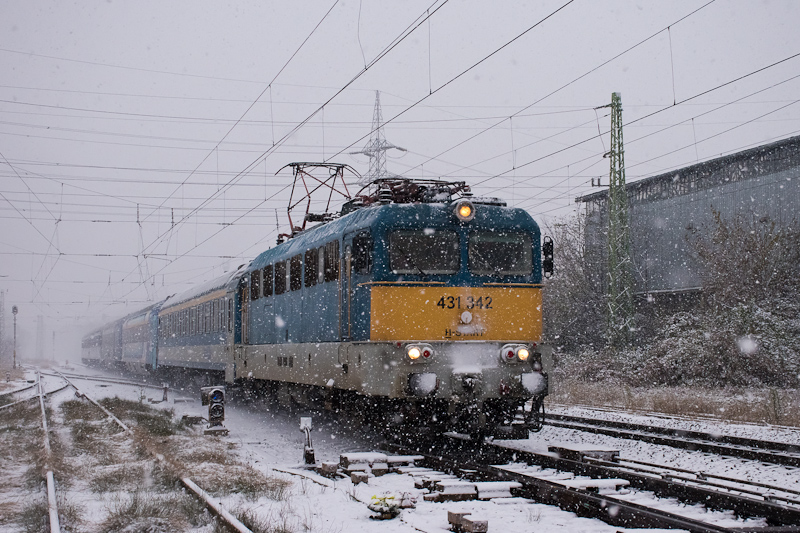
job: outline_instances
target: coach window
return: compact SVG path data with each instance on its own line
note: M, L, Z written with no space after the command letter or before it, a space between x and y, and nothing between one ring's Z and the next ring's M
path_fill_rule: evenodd
M214 332L218 331L219 327L219 307L218 300L214 299L211 303L212 322L211 329Z
M468 255L470 272L479 275L510 276L530 275L532 271L532 243L530 234L511 232L471 232L469 239Z
M268 265L263 268L262 274L263 280L263 296L266 297L273 295L273 265Z
M298 255L292 257L290 261L291 274L290 279L290 290L295 291L301 289L302 285L302 255L298 254Z
M305 263L304 282L306 287L314 286L317 282L317 270L318 262L316 249L310 249L305 252L305 258L304 265Z
M228 299L228 315L227 329L229 333L232 332L233 308L233 301L232 299Z
M261 277L261 270L256 270L251 272L250 295L251 301L258 299L260 297Z
M274 293L278 295L285 293L287 288L286 279L286 261L282 261L275 263L274 268L275 266Z
M353 238L353 244L352 269L355 274L370 274L372 265L372 251L373 243L372 238L369 232L363 232Z
M339 241L331 241L325 245L325 256L324 267L325 269L324 278L326 282L339 280Z

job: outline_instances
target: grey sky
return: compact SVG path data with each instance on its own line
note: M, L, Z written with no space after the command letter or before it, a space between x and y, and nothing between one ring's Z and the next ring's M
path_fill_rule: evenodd
M0 154L0 221L0 289L7 291L6 304L19 304L21 330L28 336L39 313L65 340L81 334L89 326L221 274L274 244L278 227L285 232L288 173L273 174L288 162L332 159L367 172L367 157L348 155L364 145L370 129L375 90L381 90L384 121L407 111L384 128L388 140L410 151L389 154L388 170L411 177L446 177L474 184L477 194L501 196L545 222L574 210L574 197L590 191L591 177L606 176L609 119L604 108L613 90L622 92L628 181L800 132L798 97L800 56L699 97L692 97L800 52L796 32L800 18L800 4L793 1L682 1L668 2L575 0L495 55L441 89L443 85L568 2L407 1L209 2L49 2L32 0L1 2ZM434 14L287 139L286 135L362 71L372 60L430 9ZM266 92L267 86L330 9L329 14ZM651 36L648 40L600 68L596 67Z

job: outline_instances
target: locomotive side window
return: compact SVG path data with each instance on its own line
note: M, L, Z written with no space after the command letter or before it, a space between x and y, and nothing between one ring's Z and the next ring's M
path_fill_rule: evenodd
M317 282L317 265L318 267L317 249L310 249L305 252L305 267L304 282L306 287L314 286Z
M324 278L326 282L339 280L339 241L331 241L325 245L325 271Z
M273 295L273 265L268 265L263 268L263 296L266 297Z
M286 292L286 262L282 261L274 264L275 270L275 281L274 292L277 296Z
M321 284L324 282L325 268L325 247L323 246L317 250L318 263L317 274L317 283Z
M352 248L352 269L354 273L361 274L370 274L372 265L372 249L373 243L372 238L368 231L354 237Z
M261 279L261 270L256 270L251 272L250 295L250 300L255 300L260 297Z
M438 231L431 229L422 230L400 230L392 231L389 235L389 254L391 271L398 274L454 274L460 269L460 247L458 234L450 230Z
M290 267L291 271L290 276L290 290L295 291L301 289L302 285L302 255L298 254L290 259Z
M508 276L517 275L529 275L532 271L532 252L531 235L523 233L512 233L474 232L470 234L468 255L469 259L469 269L473 274L484 275Z

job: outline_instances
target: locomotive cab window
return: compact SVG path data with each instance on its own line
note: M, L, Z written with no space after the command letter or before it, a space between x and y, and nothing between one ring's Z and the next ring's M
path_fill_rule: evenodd
M530 275L532 271L532 243L530 234L511 232L500 233L490 232L474 232L470 234L468 255L469 259L469 270L476 275L515 276Z
M353 238L352 251L352 271L357 274L370 274L372 266L372 251L373 243L371 235L367 232L358 235Z
M422 230L397 230L389 233L389 255L391 271L397 274L454 274L460 269L460 247L458 234L448 230L439 231L427 228Z

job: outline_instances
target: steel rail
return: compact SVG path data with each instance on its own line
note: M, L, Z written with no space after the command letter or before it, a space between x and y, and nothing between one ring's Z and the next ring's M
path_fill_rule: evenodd
M108 378L99 376L88 376L72 374L66 374L56 371L52 373L43 372L44 375L48 375L65 377L69 377L73 379L80 380L96 381L116 384L133 386L163 390L163 386L154 385L144 382L138 382L112 378Z
M229 512L218 502L214 501L212 497L195 483L187 476L181 476L180 480L184 487L185 487L197 497L214 513L218 516L229 526L239 533L254 533ZM98 407L127 433L133 435L131 429L108 410L92 398L82 391L64 375L59 372L59 376L75 389L76 393L81 397L86 399ZM150 452L159 462L165 462L164 456L150 450Z
M800 506L800 500L775 494L768 494L754 490L752 487L764 488L769 490L797 494L790 489L784 489L760 483L698 472L694 472L674 467L646 463L651 467L669 471L678 472L698 476L693 478L678 474L674 474L630 465L626 463L636 464L640 462L620 459L619 463L591 457L584 457L585 461L610 468L653 475L670 480L717 488L732 492L754 496L765 501L782 501L795 506ZM741 485L737 486L709 481L705 477L723 480Z
M38 399L38 394L33 396L0 406L0 411L29 401ZM44 395L47 396L63 390L70 385L66 384L61 387L54 390L48 392L44 392Z
M4 398L8 396L13 396L14 394L28 390L37 386L35 382L34 384L29 385L21 388L6 392L0 393L0 399Z
M762 488L775 490L791 494L800 496L800 490L796 490L775 486L753 481L743 481L738 479L711 473L690 470L672 466L668 466L631 459L620 459L620 462L635 464L657 468L662 468L708 478L713 478L738 483L743 483Z
M451 471L473 469L489 477L491 465L520 462L572 473L596 479L613 477L627 480L632 488L651 492L660 497L673 498L686 502L700 504L715 510L733 510L739 517L764 517L771 526L788 526L797 527L800 523L800 509L776 503L685 484L658 477L611 469L599 465L516 449L491 443L459 442L451 440L438 442L422 441L413 445L388 445L395 451L425 455L431 463L444 465ZM524 477L531 486L529 494L536 500L556 505L566 510L602 519L613 525L629 527L644 527L687 528L693 531L728 531L724 528L698 521L691 528L686 525L693 520L668 513L661 515L662 511L632 504L623 500L615 501L613 505L619 509L622 522L610 521L608 505L609 497L567 488L557 484L504 470L502 479L520 481Z
M60 533L61 529L59 520L56 495L55 490L55 481L51 465L52 459L52 452L49 437L49 431L44 400L44 393L40 375L37 371L37 382L38 396L42 417L42 423L44 435L44 445L46 457L45 467L46 471L45 475L47 487L47 492L48 510L50 529L51 533Z
M728 436L719 436L701 432L591 419L561 415L552 415L547 413L547 425L570 429L685 449L742 458L787 466L800 467L800 445Z
M786 425L729 419L709 414L700 413L696 413L684 415L654 411L642 408L625 407L605 405L593 405L577 403L567 403L549 402L549 406L564 409L574 408L617 414L622 413L626 413L637 416L646 416L650 418L655 418L667 420L680 420L688 422L693 422L702 421L719 423L726 422L757 427L766 427L791 430L797 430L796 427Z

